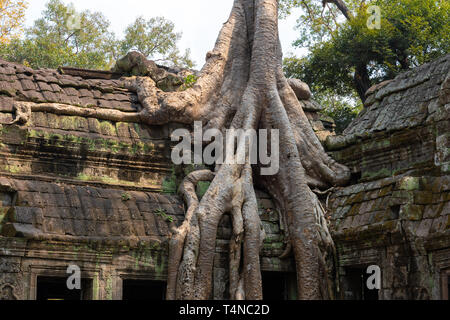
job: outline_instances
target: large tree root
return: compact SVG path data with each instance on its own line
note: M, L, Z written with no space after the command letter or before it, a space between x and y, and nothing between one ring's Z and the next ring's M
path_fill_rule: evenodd
M332 272L335 250L319 200L310 188L325 190L331 186L345 184L350 178L349 170L331 159L326 153L312 129L293 91L282 72L282 57L278 34L278 0L235 0L229 20L224 24L213 51L208 53L206 63L197 82L193 87L182 92L164 92L157 88L153 80L148 77L131 77L126 80L126 87L137 92L142 108L140 112L128 113L112 110L83 108L57 104L37 104L25 102L17 103L17 122L25 123L32 112L40 111L97 118L106 120L140 122L148 124L164 124L172 121L189 124L201 120L205 128L228 129L279 129L280 171L274 176L261 176L260 165L252 167L247 156L245 164L218 164L214 173L206 170L195 172L186 177L180 189L188 208L184 222L174 233L170 241L167 299L211 299L214 256L218 225L223 215L228 213L232 216L233 233L229 249L230 299L263 299L259 256L263 238L254 189L256 186L270 193L281 213L281 220L286 227L286 231L295 261L300 299L324 299L333 298ZM195 184L212 179L209 189L200 201L195 194ZM282 256L288 258L290 249Z

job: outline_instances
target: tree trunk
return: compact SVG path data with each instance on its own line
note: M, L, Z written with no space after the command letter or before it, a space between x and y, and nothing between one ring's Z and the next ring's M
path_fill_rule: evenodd
M355 87L359 96L363 103L364 104L366 100L366 93L369 89L371 86L371 81L367 70L367 66L365 65L361 65L356 67L354 79L355 85Z
M366 94L367 90L371 87L371 81L367 69L367 65L360 65L356 67L354 78L354 86L363 104L365 103L366 99ZM353 19L354 17L351 12L346 5L344 1L340 0L323 0L322 3L324 7L328 3L334 4L345 17L349 21Z
M255 185L269 192L280 209L283 220L288 224L287 234L296 265L299 299L328 299L333 297L332 285L328 279L327 261L333 261L334 245L327 227L323 209L311 188L325 189L333 185L343 185L350 179L349 169L332 160L326 153L311 127L300 104L282 72L282 55L278 32L278 0L235 0L230 17L221 30L214 49L207 54L207 59L196 84L184 92L164 92L158 89L153 80L147 77L128 77L128 88L136 91L143 109L140 113L131 114L108 110L89 111L85 108L52 104L19 103L15 108L22 110L21 115L27 115L27 109L65 114L93 115L103 119L117 119L123 116L122 121L139 121L149 124L162 124L170 122L190 123L201 120L205 128L216 128L220 130L231 128L254 129L278 129L280 134L280 171L274 176L260 176L260 166L252 166L247 156L245 164L218 164L214 173L207 171L195 172L187 176L180 188L188 207L185 223L173 233L170 243L170 249L167 299L211 299L214 254L218 226L222 216L227 213L232 214L233 234L230 246L230 293L232 299L263 299L260 266L260 251L263 239L255 193ZM211 185L200 202L195 193L195 186L198 182L211 180Z

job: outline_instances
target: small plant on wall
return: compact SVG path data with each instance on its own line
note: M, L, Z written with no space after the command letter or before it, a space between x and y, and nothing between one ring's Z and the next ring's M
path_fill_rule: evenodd
M122 193L121 197L122 201L125 201L123 202L131 200L131 195L129 193L125 192L126 193Z
M174 222L174 220L172 216L168 215L164 209L160 208L155 210L154 211L155 215L162 217L166 222L170 222L170 223Z

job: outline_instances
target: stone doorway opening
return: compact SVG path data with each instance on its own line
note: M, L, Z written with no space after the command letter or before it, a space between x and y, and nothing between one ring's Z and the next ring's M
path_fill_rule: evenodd
M295 300L297 297L297 290L296 277L295 273L273 272L262 272L263 300L268 301L272 301Z
M92 279L81 279L81 289L79 290L75 289L71 290L67 288L67 278L62 277L37 276L36 296L36 300L92 300Z
M350 268L346 268L345 275L345 288L346 286L345 295L345 300L379 300L379 290L375 289L372 290L367 287L367 281L370 275L366 273L367 268L361 267L352 267Z

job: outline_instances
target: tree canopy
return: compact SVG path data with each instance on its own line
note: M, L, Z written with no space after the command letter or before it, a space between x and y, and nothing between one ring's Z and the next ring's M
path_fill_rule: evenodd
M177 43L182 34L174 31L175 27L173 23L161 17L153 18L147 21L140 17L126 29L124 39L117 39L116 35L110 31L110 22L100 12L83 11L78 13L72 4L66 5L59 0L50 0L40 19L36 20L31 28L26 28L24 39L15 39L10 42L0 45L0 56L7 60L27 64L34 68L41 67L56 68L60 66L70 66L95 69L109 69L120 55L124 55L130 50L138 50L150 58L160 59L166 64L176 64L182 66L192 67L193 64L189 56L189 51L182 55L177 47Z
M299 18L297 27L301 35L294 45L308 48L311 53L298 64L293 57L286 59L286 66L292 72L295 63L295 73L300 76L317 91L324 92L330 87L339 95L347 95L356 90L362 100L368 87L378 82L395 77L400 72L424 63L450 51L450 2L439 0L374 0L369 2L352 0L338 1L303 0L282 0L284 14L288 14L293 7L300 7L304 10ZM366 25L371 16L367 9L373 4L381 9L381 22L380 29L371 29Z
M124 55L133 49L156 61L170 62L176 65L184 65L192 67L193 63L190 57L190 51L188 48L183 56L176 44L182 38L182 33L175 31L175 24L163 17L156 17L146 20L142 17L138 17L134 23L128 26L125 32L125 38L119 42L119 51L120 55Z
M370 1L348 0L281 0L281 16L291 14L293 8L301 8L297 26L299 37L293 45L309 49L305 57L287 57L284 61L284 68L287 76L301 79L310 85L315 96L325 107L329 115L334 116L336 121L342 121L335 115L344 113L347 117L355 114L352 109L360 110L361 102L365 102L365 93L373 85L382 81L393 78L399 73L408 69L430 61L450 51L450 2L445 0L374 0ZM374 13L372 6L378 6L380 14L380 26L374 28L369 25ZM342 100L338 105L329 102Z
M8 43L22 31L22 26L24 21L25 11L27 7L26 1L20 0L0 0L0 44Z

